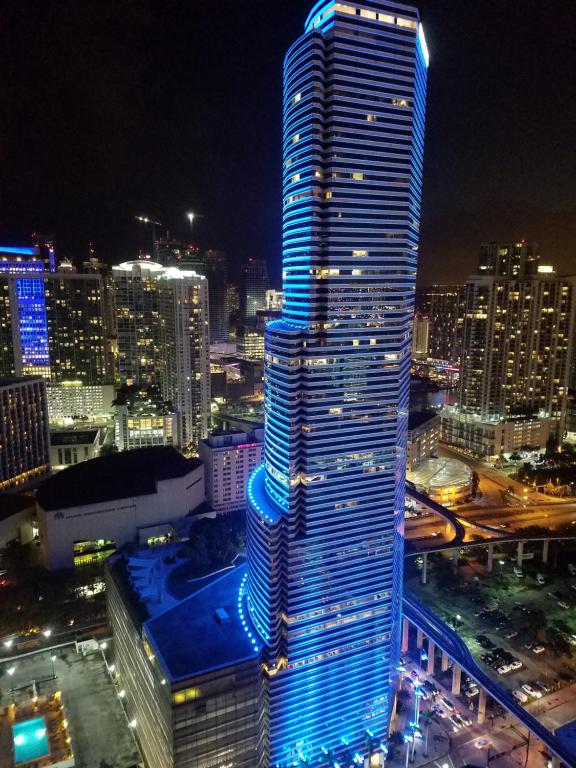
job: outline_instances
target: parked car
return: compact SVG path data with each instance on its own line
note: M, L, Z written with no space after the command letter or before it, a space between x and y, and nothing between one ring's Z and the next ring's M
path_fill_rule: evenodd
M521 703L525 703L528 702L528 697L524 691L520 690L515 690L511 693L517 701Z
M542 697L542 693L534 688L528 683L526 683L522 685L522 690L530 696L537 698L541 698Z
M545 646L541 645L537 644L539 645L535 645L532 649L532 652L536 654L540 654L544 652L545 650Z
M455 708L451 701L445 697L440 698L440 702L448 711L453 712Z

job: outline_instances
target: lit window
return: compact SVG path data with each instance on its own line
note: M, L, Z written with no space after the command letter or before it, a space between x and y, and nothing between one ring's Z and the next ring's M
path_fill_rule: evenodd
M416 22L411 20L405 19L398 17L397 20L397 25L401 27L413 29L416 29L417 25Z
M368 256L368 251L366 250L353 250L352 255L355 257L364 257Z
M293 176L291 180L293 184L301 180L301 174L298 173Z
M376 20L377 18L377 13L373 11L362 9L361 8L360 14L362 17Z
M315 178L321 179L323 176L322 172L318 170L317 169L314 173Z
M376 122L377 120L377 116L373 114L368 114L366 117L367 121L370 122Z
M379 13L378 16L378 21L386 23L393 24L395 23L394 18L394 17L387 14Z
M335 8L336 12L345 13L352 15L356 15L356 8L351 6L340 3L336 3Z
M364 274L364 271L360 269L353 269L352 271L352 275L355 276L360 276Z
M325 194L325 198L328 200L332 199L333 195L333 192L331 191L326 191Z
M392 104L395 106L405 107L409 106L408 101L405 99L400 99L394 98L396 99L392 99Z
M300 134L295 134L292 138L292 143L295 143L299 141L301 137Z
M302 93L298 93L293 97L292 101L294 105L295 104L299 102L302 98Z
M351 178L354 180L364 180L364 174L362 173L357 172L351 174Z

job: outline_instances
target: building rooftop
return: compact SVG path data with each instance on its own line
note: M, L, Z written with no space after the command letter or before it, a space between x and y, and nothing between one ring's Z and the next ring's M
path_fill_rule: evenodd
M472 473L469 467L463 462L457 459L447 458L432 458L427 460L416 469L408 474L408 478L417 486L422 486L432 490L439 490L448 487L464 487L469 485L472 480Z
M64 430L56 430L50 432L50 442L52 446L82 445L89 444L93 444L96 440L100 431L97 427L93 429L75 430L74 429Z
M0 493L0 521L5 520L18 513L26 509L33 508L35 505L35 500L33 496L22 494L13 494L5 492L6 493Z
M186 459L172 446L156 446L118 453L90 460L68 468L47 480L38 491L37 498L38 503L44 510L49 511L156 493L157 482L184 476L201 465L200 459Z
M12 377L0 378L0 387L12 386L22 384L36 382L44 380L39 377Z
M171 682L176 682L247 661L256 657L259 651L255 635L244 615L240 616L239 595L243 585L247 567L243 564L226 571L175 606L145 622L144 627L153 648Z
M431 411L424 411L422 412L412 412L409 414L408 425L408 431L411 431L420 427L425 424L425 423L434 419L439 419L438 413Z

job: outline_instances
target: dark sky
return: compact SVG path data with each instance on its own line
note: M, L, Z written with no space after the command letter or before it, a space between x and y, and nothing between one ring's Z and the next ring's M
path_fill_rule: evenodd
M281 71L284 50L301 33L311 0L5 0L0 6L0 195L0 237L15 239L35 230L56 233L61 252L82 259L92 239L100 256L110 261L133 256L148 237L133 220L136 213L152 213L183 238L188 234L184 214L188 207L204 214L195 233L200 245L225 249L238 258L247 255L266 257L276 275L280 265ZM479 243L486 240L524 237L539 241L544 255L564 270L576 271L576 10L573 0L420 0L431 52L420 280L454 282L464 278L474 266Z

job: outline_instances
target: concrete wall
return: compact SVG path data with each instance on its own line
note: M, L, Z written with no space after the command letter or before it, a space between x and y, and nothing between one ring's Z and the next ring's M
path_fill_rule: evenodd
M121 499L45 512L38 504L37 509L43 564L50 570L73 568L74 542L103 539L114 541L118 547L131 542L138 542L138 532L140 528L157 524L176 521L204 502L204 468L202 464L184 477L159 482L156 494Z

